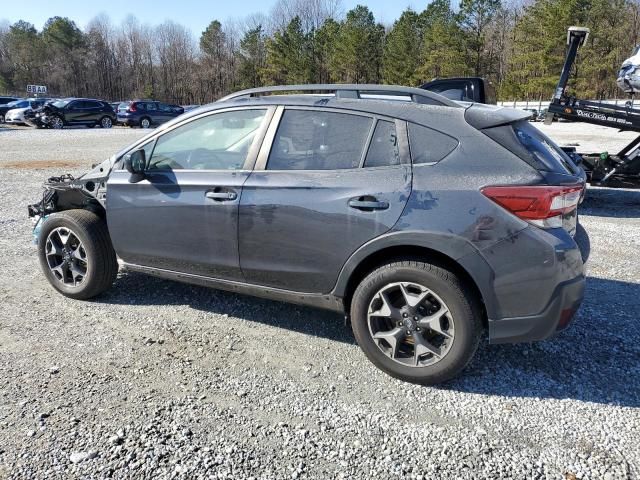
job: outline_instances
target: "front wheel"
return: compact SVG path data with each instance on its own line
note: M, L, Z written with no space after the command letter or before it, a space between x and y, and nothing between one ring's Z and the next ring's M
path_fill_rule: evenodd
M64 123L62 119L58 116L54 116L50 124L51 128L56 129L63 129L64 127Z
M38 253L41 267L50 284L65 296L83 300L93 297L107 290L116 278L118 267L116 256L112 246L106 224L102 219L95 214L86 210L68 210L51 215L45 220L40 232L38 242Z
M111 128L113 125L112 119L106 116L100 120L100 126L103 128Z
M451 272L437 265L416 261L399 261L382 266L370 273L357 288L351 301L351 321L356 340L368 358L378 367L392 376L410 382L422 384L437 384L457 376L466 366L475 354L482 333L481 318L474 293Z

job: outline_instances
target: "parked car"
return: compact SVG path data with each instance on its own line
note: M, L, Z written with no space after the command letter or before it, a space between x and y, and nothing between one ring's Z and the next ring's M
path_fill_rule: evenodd
M13 108L9 109L5 116L5 123L11 124L26 125L27 112L36 110L52 99L44 98L31 98L29 99L21 100L13 103Z
M28 123L38 127L45 127L59 129L69 126L82 125L90 127L99 126L103 128L111 128L116 121L116 115L109 103L95 99L73 98L66 98L49 102L35 112L35 116L31 119L25 119Z
M585 187L582 175L555 143L528 123L523 111L481 104L463 105L431 92L407 87L367 85L311 85L271 87L240 92L181 116L129 146L78 179L68 176L51 178L28 212L38 220L34 232L43 273L57 291L73 299L89 299L109 289L122 262L124 268L170 279L334 310L348 315L357 341L372 363L391 375L411 382L438 383L458 375L471 360L485 329L491 342L528 342L547 338L567 327L582 301L585 284L583 255L574 237L578 228L577 207ZM362 99L362 94L405 95L412 102ZM335 96L280 95L276 92L307 91L335 92Z
M161 124L178 116L184 113L184 108L176 105L171 105L151 100L135 100L128 102L124 102L119 105L117 113L117 119L119 123L128 126L139 126L143 128L149 128L152 126Z
M14 106L20 99L12 97L0 97L0 123L4 123L6 114L10 109L15 108Z

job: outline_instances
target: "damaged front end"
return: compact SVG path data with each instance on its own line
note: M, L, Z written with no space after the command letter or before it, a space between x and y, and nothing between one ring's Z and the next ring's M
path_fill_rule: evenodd
M28 214L33 220L35 224L34 231L34 240L37 244L40 229L43 222L48 216L57 212L73 209L81 209L90 210L100 217L105 218L106 186L111 164L111 160L106 160L100 164L96 165L91 171L77 178L69 174L51 177L46 180L43 185L44 190L41 198L38 202L28 205Z

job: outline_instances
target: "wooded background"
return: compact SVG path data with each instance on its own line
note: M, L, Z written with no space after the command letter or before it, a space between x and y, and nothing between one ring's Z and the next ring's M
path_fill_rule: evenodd
M369 9L361 5L344 13L340 0L279 0L268 14L257 14L223 24L215 18L198 37L187 28L170 20L154 27L132 16L115 26L106 15L97 16L82 30L70 18L52 17L41 30L26 21L0 22L0 93L25 94L26 84L47 84L50 95L95 97L110 100L149 98L180 104L203 104L237 89L276 84L349 82L418 85L435 77L478 75L491 79L501 100L549 100L559 76L565 52L567 27L575 24L592 29L587 45L581 49L574 91L585 98L613 98L623 96L614 83L618 69L640 39L640 0L463 0L454 6L447 0L434 0L421 11L405 10L391 26L378 23Z

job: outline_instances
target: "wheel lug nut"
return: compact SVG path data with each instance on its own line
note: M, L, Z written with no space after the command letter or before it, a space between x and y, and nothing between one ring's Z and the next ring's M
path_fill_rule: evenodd
M409 316L408 315L407 313L403 313L403 317L405 318Z

